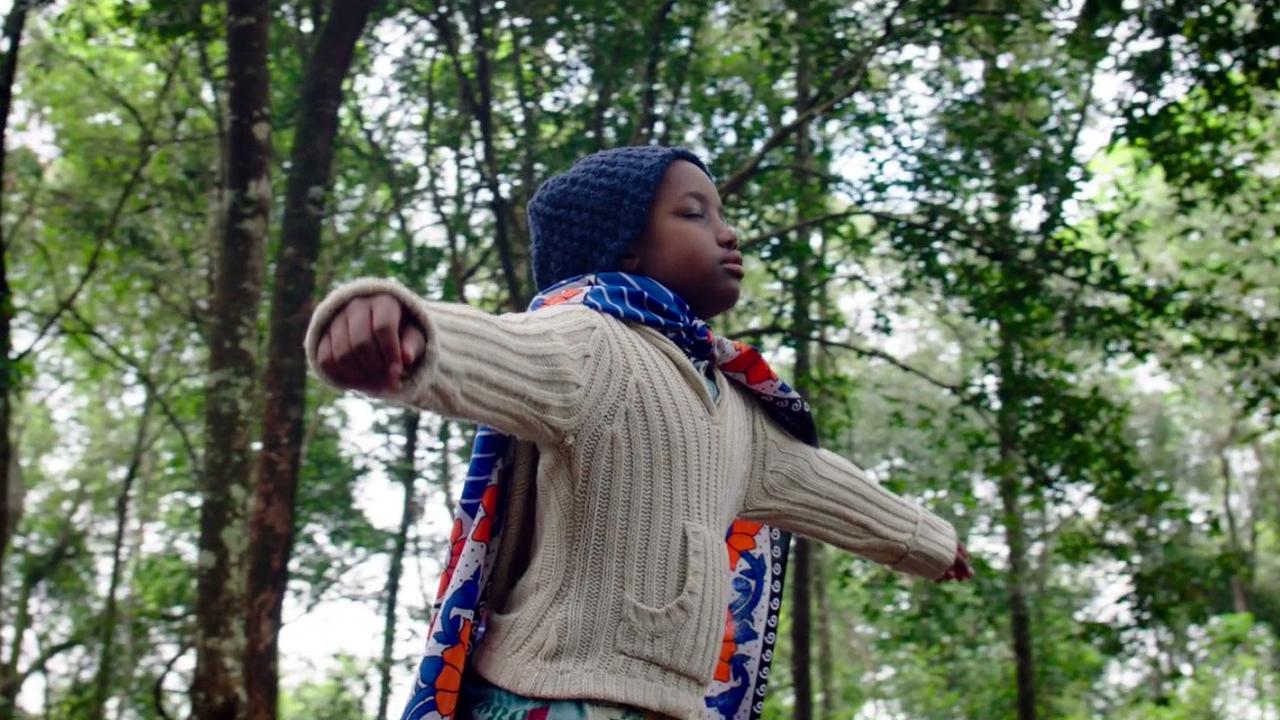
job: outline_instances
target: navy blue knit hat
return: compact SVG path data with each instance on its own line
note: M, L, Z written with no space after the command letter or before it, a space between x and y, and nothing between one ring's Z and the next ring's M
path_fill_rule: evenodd
M643 231L656 190L667 167L677 159L688 160L712 177L706 166L691 152L682 148L643 146L601 151L580 159L568 171L545 180L528 204L535 282L540 290L564 279L585 273L617 270L629 248Z

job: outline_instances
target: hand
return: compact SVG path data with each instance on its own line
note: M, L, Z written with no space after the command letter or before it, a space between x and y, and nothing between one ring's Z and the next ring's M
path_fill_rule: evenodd
M398 391L403 374L422 358L426 345L425 332L404 310L399 300L391 294L384 293L352 299L331 320L321 336L317 351L317 362L321 370L339 386L365 391Z
M970 563L970 558L966 549L962 543L958 543L956 554L953 564L942 575L935 579L935 582L962 581L966 581L970 579L974 576L974 572Z

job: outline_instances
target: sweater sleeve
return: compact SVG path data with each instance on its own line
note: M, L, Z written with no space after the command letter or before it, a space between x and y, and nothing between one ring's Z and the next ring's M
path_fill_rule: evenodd
M900 572L935 580L953 564L957 549L957 533L947 521L880 486L853 463L834 453L809 446L794 438L761 411L755 425L756 460L745 499L743 518L757 520L840 547Z
M598 313L578 307L552 307L532 313L516 313L496 316L465 305L423 300L394 280L361 278L336 288L315 308L304 343L310 370L328 385L342 389L318 367L317 352L321 334L339 311L354 298L386 293L396 296L409 316L419 324L428 338L424 355L394 392L367 393L373 397L482 424L535 443L555 441L577 425L591 372L597 332L602 322Z

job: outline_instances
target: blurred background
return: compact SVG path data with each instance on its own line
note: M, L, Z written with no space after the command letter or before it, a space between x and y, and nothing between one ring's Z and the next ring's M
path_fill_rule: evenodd
M803 542L795 550L767 717L804 719L1063 718L1280 719L1280 427L1276 419L1280 306L1280 44L1276 4L1243 0L786 0L562 0L228 0L9 0L4 16L0 92L0 469L0 718L396 718L407 699L472 428L330 392L307 380L300 343L311 306L340 280L392 275L429 298L466 302L498 313L523 308L533 293L525 205L540 181L596 149L649 142L687 146L708 160L749 259L743 303L715 329L762 346L814 403L825 444L956 523L972 550L978 578L961 586L911 582L862 560Z

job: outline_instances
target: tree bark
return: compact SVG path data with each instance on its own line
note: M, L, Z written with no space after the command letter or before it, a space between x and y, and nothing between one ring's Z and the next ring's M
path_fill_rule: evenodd
M451 15L453 7L445 2L428 18L442 40L454 69L463 108L470 113L480 129L481 151L479 166L484 184L490 195L490 207L494 220L494 244L498 252L509 307L514 311L523 311L532 295L526 289L531 283L531 269L523 256L518 258L513 229L518 227L510 201L502 194L493 117L493 87L490 40L486 33L485 11L487 5L477 0L471 0L467 19L473 36L470 51L475 67L475 77L470 76L464 67Z
M256 474L250 534L253 550L248 578L245 663L254 670L246 678L249 717L255 720L275 719L278 702L278 636L287 581L304 424L306 365L302 344L315 289L315 268L331 175L343 81L376 0L336 0L328 14L303 80L298 123L291 152L280 244L275 264L264 394L263 443Z
M813 710L811 593L813 582L811 567L811 542L803 537L795 537L793 546L792 565L791 632L793 648L791 654L795 701L792 717L796 720L812 720ZM809 379L812 369L812 345L809 339L813 335L812 301L812 278L813 260L809 251L809 233L801 229L793 240L801 247L793 288L792 327L796 333L795 388L801 395L810 396ZM811 77L809 63L803 47L798 47L796 58L796 110L803 115L808 108ZM808 167L812 160L812 142L808 122L800 124L795 136L796 163L798 167ZM804 216L808 199L803 192L796 211ZM798 25L804 22L805 13L803 7L797 11ZM798 183L806 183L809 179L802 173L797 176Z
M2 222L0 222L0 471L5 475L0 480L0 603L3 598L4 576L4 561L10 536L14 529L9 521L17 514L11 504L11 492L15 483L11 483L10 470L13 451L10 437L11 405L15 380L11 333L13 306L7 273L7 243ZM4 194L7 153L5 145L21 39L31 0L16 0L4 22L3 34L7 49L0 64L0 220L3 220Z
M795 720L812 720L813 698L811 667L811 600L810 596L811 580L810 564L812 547L808 539L797 536L793 538L791 565L792 575L790 582L792 587L790 608L792 652L791 656L795 701L791 716Z
M660 7L651 21L647 41L648 53L642 83L643 90L641 110L628 145L644 145L652 137L656 116L655 111L658 83L657 74L663 48L662 37L669 16L675 4L675 0L667 0Z
M122 573L122 556L132 490L143 464L147 448L147 437L152 406L152 398L149 389L143 405L129 465L116 500L116 526L113 540L111 574L103 611L98 626L99 659L93 686L93 693L88 715L93 720L101 720L104 716L106 703L114 684L115 639L117 623L117 596Z
M34 673L43 671L46 664L52 657L81 643L83 637L75 631L65 640L48 646L24 668L19 669L24 637L31 628L32 616L30 605L33 593L75 550L76 529L68 522L63 526L57 543L43 556L25 558L14 619L11 629L10 646L6 657L0 659L0 720L12 720L26 716L17 714L16 700L26 680ZM66 517L73 517L87 494L81 485L77 490L71 511Z
M815 545L812 549L812 570L814 605L816 615L817 659L820 701L819 708L819 717L823 720L828 720L834 716L834 700L835 696L832 645L833 626L831 620L830 602L826 590L826 584L829 568L827 564L830 554L822 545Z
M404 435L404 451L396 472L404 492L401 517L392 554L385 591L383 647L379 664L380 675L378 712L375 717L381 720L385 718L389 702L391 682L390 675L393 659L399 588L409 529L415 517L415 491L417 440L420 416L416 410L405 410L402 417L402 424Z
M1009 328L1000 325L998 354L999 376L997 427L999 450L999 492L1002 503L1002 516L1009 553L1009 563L1006 580L1016 672L1018 720L1034 720L1037 716L1035 670L1030 616L1025 589L1027 570L1027 542L1020 503L1021 485L1017 451L1018 409L1019 399L1016 387L1015 345Z
M1225 437L1217 444L1216 453L1223 484L1222 495L1223 515L1227 522L1227 537L1230 573L1228 581L1232 599L1232 608L1235 613L1249 613L1249 603L1243 574L1247 569L1247 565L1244 561L1246 554L1240 539L1239 525L1232 504L1232 497L1235 492L1233 473L1227 451L1234 444L1239 420L1233 420Z
M258 343L257 317L262 293L264 245L269 223L271 142L268 48L270 5L266 0L227 0L228 161L225 232L217 252L205 414L205 448L197 586L196 670L191 690L193 713L198 720L238 720L245 716L244 649L245 568L248 551L246 514L251 472Z
M506 281L511 309L516 312L523 311L532 296L527 290L531 273L514 236L513 227L519 225L515 221L510 202L502 193L493 119L493 82L490 55L490 41L486 34L484 12L486 5L478 0L471 0L471 18L474 41L472 53L474 57L479 97L471 108L481 129L483 175L491 197L490 202L495 223L494 234L501 264Z

